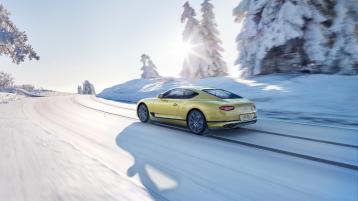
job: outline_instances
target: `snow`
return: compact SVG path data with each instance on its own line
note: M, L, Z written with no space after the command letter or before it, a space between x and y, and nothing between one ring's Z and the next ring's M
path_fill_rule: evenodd
M223 59L221 53L225 50L221 47L222 43L219 37L219 32L217 28L214 11L214 6L209 0L205 0L201 5L202 18L200 24L201 28L201 32L203 36L206 49L206 58L205 58L208 62L208 77L214 77L227 75L228 73L227 65Z
M11 102L9 101L13 101L20 100L23 96L11 93L0 92L0 104L5 104Z
M95 89L93 84L87 80L86 79L83 83L81 88L80 89L78 85L77 90L77 92L81 92L81 94L85 94L89 95L90 94L94 94L92 95L96 94Z
M30 92L20 88L8 88L4 89L0 89L0 104L6 104L15 101L21 100L27 97L39 98L40 97L60 96L63 96L70 95L70 93L59 92L47 90L35 90Z
M141 57L141 61L143 64L142 68L141 66L142 73L141 78L146 79L156 78L160 77L159 73L157 72L157 68L156 66L148 55L144 54L142 54Z
M42 201L51 200L55 201L66 200L70 201L85 200L152 200L148 192L142 187L126 179L115 170L112 169L99 161L101 159L92 157L82 150L62 138L51 131L45 129L34 122L34 115L31 116L32 120L29 120L27 115L22 109L33 109L31 103L38 99L27 99L23 102L15 102L5 105L0 105L0 142L1 148L0 159L2 162L0 165L0 200L14 201L23 200L31 200Z
M358 149L351 147L338 146L334 144L326 143L317 143L317 141L321 141L345 144L357 147L358 145L358 129L349 129L325 126L311 125L294 122L285 122L266 118L264 119L260 118L256 124L246 126L238 132L233 131L229 132L227 130L217 131L211 131L209 135L223 138L248 143L280 150L288 150L293 153L320 158L326 160L338 162L346 164L358 166ZM80 96L76 96L73 100L81 105L95 110L118 116L124 116L137 119L136 106L122 103L114 102L94 97ZM312 142L306 139L314 139Z
M181 76L187 79L197 79L227 75L228 71L226 63L222 57L223 48L221 46L222 43L219 37L219 32L217 28L214 11L213 12L214 7L210 0L205 0L201 5L202 17L200 21L196 19L196 12L187 1L184 5L184 10L181 17L181 22L185 24L183 35L183 42L188 48L181 73Z
M190 47L190 51L187 54L185 60L184 58L183 67L181 72L181 76L188 79L198 79L208 77L208 62L205 58L206 52L206 48L204 44L204 38L201 29L200 22L196 18L196 13L194 9L190 5L187 1L183 6L184 10L181 17L181 22L186 24L183 33L183 43Z
M44 201L49 200L94 200L153 200L157 201L166 200L176 201L183 200L260 200L264 198L268 200L343 200L354 201L358 192L356 180L358 176L356 171L310 161L284 155L189 134L185 132L148 124L143 124L134 120L108 114L78 105L72 99L79 97L90 103L91 96L63 96L40 98L29 98L0 106L0 141L1 145L0 160L0 199L9 201L26 200ZM229 131L225 134L232 134L238 131Z
M235 8L233 13L237 22L243 24L237 38L237 44L239 55L236 64L240 65L240 70L243 75L266 74L281 72L296 72L307 71L313 73L328 73L357 74L358 54L358 37L356 29L358 23L356 19L358 18L357 0L345 0L333 2L325 1L290 1L244 0Z
M11 58L14 63L18 64L25 61L26 57L30 60L34 59L38 61L40 57L37 54L29 44L27 44L28 38L25 32L17 30L18 29L9 18L10 14L4 7L1 3L0 5L0 44L1 42L0 51L0 55L7 55Z
M349 74L353 74L357 70L358 60L358 35L357 31L358 21L357 22L358 15L358 11L357 2L354 0L349 0L345 1L338 1L334 9L337 14L337 16L331 28L332 33L338 35L329 55L329 62L336 63L342 68L340 73Z
M196 85L209 87L222 88L236 93L252 100L255 102L259 111L259 116L312 123L313 122L323 124L358 127L358 95L354 90L358 84L357 76L329 75L268 75L266 76L259 76L248 79L241 79L233 77L224 77L210 78L194 81L187 81L182 79L168 78L163 78L147 80L140 79L132 80L122 84L103 90L97 97L116 101L136 103L140 99L148 97L155 97L160 93L172 88L185 85Z

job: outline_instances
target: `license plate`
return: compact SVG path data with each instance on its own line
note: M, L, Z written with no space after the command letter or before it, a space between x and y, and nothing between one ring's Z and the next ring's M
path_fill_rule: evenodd
M249 121L253 119L254 118L254 114L244 114L240 115L240 120L243 121Z

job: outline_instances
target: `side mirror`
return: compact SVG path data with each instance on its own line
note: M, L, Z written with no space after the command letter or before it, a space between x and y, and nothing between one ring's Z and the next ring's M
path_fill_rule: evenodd
M162 93L158 95L158 98L161 99L163 98L163 94Z

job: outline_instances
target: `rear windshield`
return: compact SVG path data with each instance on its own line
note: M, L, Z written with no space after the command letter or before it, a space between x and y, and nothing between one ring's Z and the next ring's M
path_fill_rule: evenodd
M219 89L204 89L203 91L208 93L219 98L224 99L238 99L242 98L242 97L236 94L229 92L225 90Z

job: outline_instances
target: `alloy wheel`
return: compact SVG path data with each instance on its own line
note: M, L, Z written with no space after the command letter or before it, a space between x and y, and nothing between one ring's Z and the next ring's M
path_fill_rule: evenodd
M144 104L140 104L142 105L139 105L137 113L138 113L138 116L141 122L148 122L149 118L149 114L147 106Z
M201 134L205 131L206 127L206 121L204 116L201 112L197 110L192 110L188 116L188 126L191 131L196 134Z

